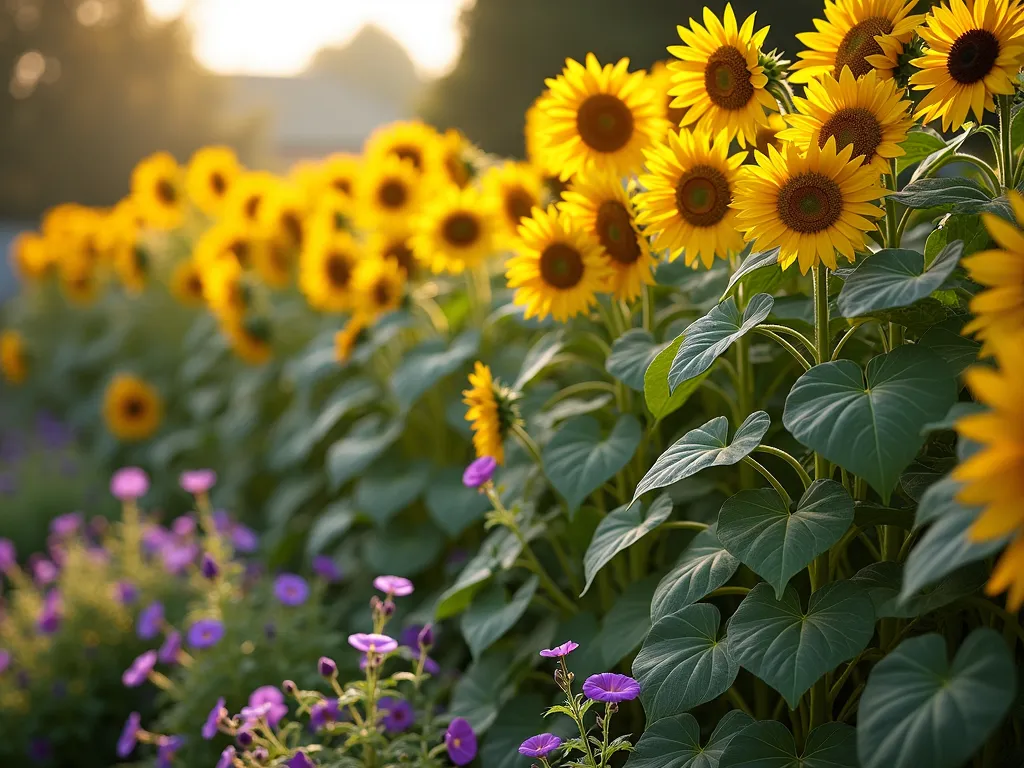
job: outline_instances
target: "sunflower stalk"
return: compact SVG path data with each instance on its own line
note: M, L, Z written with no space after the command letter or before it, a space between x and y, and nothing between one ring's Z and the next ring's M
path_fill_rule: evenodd
M997 102L999 121L999 163L1000 179L1003 189L1012 189L1015 174L1014 163L1015 159L1012 150L1012 96L998 95Z

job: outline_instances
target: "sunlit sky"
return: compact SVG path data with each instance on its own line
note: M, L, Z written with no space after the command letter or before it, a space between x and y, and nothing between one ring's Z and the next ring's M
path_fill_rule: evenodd
M443 74L453 66L460 49L458 22L460 10L473 0L145 0L154 16L164 19L186 11L195 34L195 54L201 63L216 72L288 75L300 72L320 47L345 43L366 24L374 24L386 30L406 48L421 74L428 76Z

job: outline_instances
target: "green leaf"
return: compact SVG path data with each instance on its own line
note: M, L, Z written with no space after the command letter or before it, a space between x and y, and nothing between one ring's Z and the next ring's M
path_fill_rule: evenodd
M832 480L817 480L805 491L792 513L785 502L773 488L741 491L727 500L721 509L717 529L718 537L728 551L774 587L777 596L780 600L790 579L838 541L848 530L854 518L854 502L842 485Z
M940 252L950 243L959 240L964 243L962 258L986 249L991 241L988 232L978 215L949 214L944 217L939 226L927 238L924 252L926 264L931 264Z
M307 553L311 556L324 552L331 544L348 532L355 520L356 514L350 507L347 501L338 501L329 506L318 516L309 533L306 544Z
M855 729L843 723L826 723L812 730L808 736L802 752L798 754L794 738L791 732L779 721L757 721L746 728L730 741L719 763L717 768L858 768L857 737Z
M371 536L365 546L363 554L370 569L377 572L409 577L415 576L429 568L442 551L445 543L445 537L430 523L400 524L393 524L382 530L377 531Z
M625 768L718 768L723 753L734 737L754 722L753 718L739 710L731 710L719 721L707 744L702 745L700 741L700 727L697 720L690 714L682 714L660 720L648 726L628 759Z
M401 420L395 420L385 426L383 417L379 414L372 414L361 419L353 425L346 436L332 444L326 455L326 469L331 491L337 491L348 481L361 473L367 468L401 435L404 425Z
M411 463L389 462L364 474L356 484L354 498L357 509L369 517L379 526L384 526L399 512L413 503L426 488L431 479L432 468L429 463L422 461Z
M645 402L649 411L659 421L682 406L700 386L710 371L687 381L677 387L670 394L668 380L668 373L684 337L680 335L656 356L647 369L644 376L644 390Z
M920 162L935 152L945 149L946 145L943 139L937 134L929 129L923 128L919 129L915 128L909 132L906 138L899 146L906 152L903 156L896 158L897 175L902 173L906 169Z
M956 402L950 408L946 415L940 420L926 424L922 429L922 434L925 435L940 431L950 431L954 429L956 422L965 416L983 412L988 409L983 404L972 402Z
M278 485L266 503L266 515L269 526L274 529L282 529L299 511L306 504L320 491L323 485L322 477L318 474L312 474L308 476L299 475L287 478Z
M641 699L648 723L690 710L725 693L735 680L739 667L729 651L727 638L719 638L720 613L714 605L703 603L690 606L663 618L654 624L633 664L632 673L641 685Z
M938 290L957 266L963 251L963 241L955 241L944 248L926 270L924 255L915 251L900 249L881 250L864 260L846 280L838 298L838 308L844 317L856 317L868 315L875 311L908 306Z
M513 669L511 657L505 653L491 653L473 662L458 679L453 688L448 714L453 717L462 717L469 721L475 732L479 735L488 729L495 721L502 706L512 696L512 687L508 683Z
M475 330L467 330L451 341L450 347L443 339L429 339L406 354L402 362L390 377L392 390L400 406L407 410L426 392L436 383L446 376L453 373L464 365L476 355L480 344L480 333Z
M467 488L462 481L462 471L456 468L446 468L434 473L431 477L426 491L425 502L432 520L453 539L473 523L483 519L490 506L486 495L473 488Z
M588 591L599 571L619 553L630 547L666 520L672 512L673 506L672 501L668 494L662 494L652 503L648 504L633 502L613 510L598 525L584 557L585 584L581 597Z
M642 580L631 583L618 598L602 622L602 629L598 639L605 664L609 667L614 667L641 645L651 626L651 600L658 582L658 576L650 576Z
M493 576L495 564L492 554L482 549L463 569L455 581L439 598L435 611L435 619L439 621L459 614L469 606L474 596Z
M148 459L154 466L162 469L170 467L180 457L184 454L198 449L203 444L203 434L201 429L197 427L177 430L168 434L158 437L148 448Z
M859 501L855 503L854 523L861 528L867 528L882 525L893 525L907 531L913 530L913 510L905 509L894 509L874 504Z
M686 433L660 456L638 485L634 495L634 499L651 490L668 486L692 476L709 467L734 465L752 452L760 443L770 425L770 418L765 411L757 411L746 418L737 430L732 442L728 442L728 421L726 417L716 417L700 427Z
M517 750L521 743L535 734L552 730L552 725L545 722L543 714L545 702L540 695L533 693L519 695L507 702L501 709L494 723L488 731L481 744L479 754L480 763L488 768L526 768L529 764L529 759L519 754ZM562 722L571 722L559 717Z
M462 616L460 628L474 658L479 658L485 650L502 637L520 620L527 609L536 591L539 581L537 576L533 576L516 591L511 600L507 601L504 589L496 584L476 598Z
M720 356L737 340L766 319L775 301L769 294L757 294L750 299L745 311L741 315L734 298L730 297L716 306L706 315L689 325L682 335L683 339L672 362L668 378L670 393L674 391L680 384L709 370L716 359Z
M563 642L570 638L581 646L566 658L567 668L581 682L591 675L607 670L608 666L605 662L601 646L599 642L600 628L597 618L591 612L580 612L559 623L555 636L557 642Z
M348 414L373 402L379 398L380 394L379 390L374 383L365 379L355 378L346 381L336 390L332 394L321 408L317 417L313 424L309 429L309 444L314 445L327 436L335 425Z
M959 768L978 750L999 725L1013 702L1017 675L1013 659L1000 635L990 628L978 628L968 636L950 664L947 659L946 642L941 635L931 634L906 640L872 669L859 705L857 737L863 768Z
M961 177L939 177L937 178L923 178L911 182L901 191L891 195L888 199L912 209L940 209L945 212L953 212L965 214L976 214L990 209L992 200L988 193L973 179Z
M976 592L985 582L984 568L961 568L905 601L899 598L903 577L903 564L891 560L869 564L854 575L851 580L861 584L868 592L874 606L876 618L913 618L941 608L961 598Z
M917 343L922 347L930 350L947 362L953 372L958 375L977 360L981 348L981 344L960 334L967 317L952 317L927 329Z
M650 365L667 344L658 344L650 332L640 328L632 328L616 339L613 344L611 354L607 357L605 366L608 373L635 391L644 391L645 375Z
M650 608L652 621L658 621L662 618L700 600L729 581L741 564L720 543L713 526L697 534L683 552L674 568L660 582L654 594Z
M748 295L771 291L781 279L783 273L778 260L780 249L775 248L767 251L752 253L746 256L736 271L731 275L725 291L722 296L723 301L739 282L743 285Z
M587 497L611 478L628 463L639 445L642 431L640 423L631 415L623 414L619 418L609 436L602 441L600 423L591 416L581 416L565 422L543 450L543 468L553 487L566 499L570 512L574 512Z
M787 588L781 600L776 600L769 584L757 584L740 604L729 624L729 651L738 663L783 695L791 710L796 708L800 698L818 679L864 649L873 635L875 618L871 600L863 587L849 580L829 583L812 594L806 611L802 606L798 592L792 585Z
M885 498L894 488L900 474L912 461L923 444L921 430L925 424L941 418L956 399L957 386L946 365L932 353L913 345L903 345L890 353L877 356L868 362L866 374L853 360L841 360L815 366L799 378L788 395L783 416L783 424L799 442L850 472L864 478Z
M532 346L523 359L519 374L513 387L515 391L520 391L546 367L564 347L564 332L560 329L545 334Z

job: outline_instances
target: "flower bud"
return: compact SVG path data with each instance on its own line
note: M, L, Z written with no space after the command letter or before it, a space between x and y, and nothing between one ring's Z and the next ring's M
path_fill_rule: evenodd
M434 645L435 639L432 625L426 624L420 631L418 635L418 644L423 647L430 648Z
M208 553L204 553L201 561L200 568L202 575L207 579L212 580L216 578L220 571L219 567L212 555Z
M318 666L319 674L323 677L329 679L333 678L337 673L337 667L335 661L325 656L319 658Z
M244 729L239 731L236 737L236 741L239 746L245 749L252 745L254 740L253 734L251 730Z
M294 681L288 680L283 681L282 686L283 691L288 695L295 695L298 689Z
M396 609L395 603L394 603L390 597L386 598L381 607L381 611L383 615L388 617L393 616Z

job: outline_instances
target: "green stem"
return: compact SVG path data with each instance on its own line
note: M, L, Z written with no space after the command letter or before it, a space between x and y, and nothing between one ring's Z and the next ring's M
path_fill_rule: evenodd
M588 381L581 382L565 387L546 401L543 407L545 411L549 409L554 405L563 400L568 399L576 395L596 391L604 393L615 394L616 391L615 386L607 382L599 381Z
M784 460L791 465L800 477L805 489L809 487L812 481L810 476L799 461L793 456L787 452L769 445L762 445L755 448L755 452L759 452L768 454Z
M812 367L801 352L793 345L777 333L762 326L758 326L753 329L755 332L773 339L784 348L798 361L805 371Z
M517 437L536 463L538 467L543 467L543 460L539 448L535 442L520 424L514 424L512 428L513 434Z
M811 339L807 338L804 334L797 330L784 325L764 323L756 327L773 331L779 334L784 334L792 336L802 342L808 352L812 354L815 352L815 345Z
M745 596L750 592L750 588L739 586L725 586L712 591L709 595L709 597L716 597L733 595L736 596Z
M890 195L885 198L886 247L891 248L898 248L901 235L899 229L899 221L897 217L896 206L895 202ZM897 191L897 186L895 166L895 161L891 159L890 163L891 173L885 176L887 188L893 192Z
M785 503L787 510L792 503L792 499L779 481L774 476L770 471L750 456L743 458L743 462L757 470L761 475L766 478Z
M832 361L837 360L841 351L846 344L854 335L862 323L857 323L857 324L849 328L839 340L835 346L830 357Z
M652 332L654 298L653 295L653 286L643 286L641 294L641 311L642 327L649 332Z
M707 524L694 521L682 520L677 520L673 521L669 521L658 527L661 529L675 529L692 530L700 532L705 530L709 527Z
M1012 187L1014 175L1014 159L1012 151L1011 134L1012 112L1012 96L998 95L997 100L999 117L1000 159L999 167L1001 184L1004 189L1008 189Z
M727 698L734 704L734 706L753 718L753 713L745 700L739 692L734 687L730 687L726 693Z

